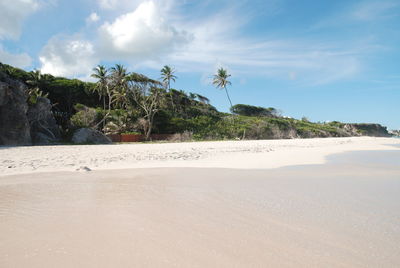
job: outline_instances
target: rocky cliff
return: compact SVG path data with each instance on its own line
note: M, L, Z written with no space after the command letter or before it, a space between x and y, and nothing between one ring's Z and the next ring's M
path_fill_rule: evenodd
M386 127L379 124L357 123L344 124L335 127L336 129L334 132L321 130L317 131L299 131L299 129L296 130L298 137L303 138L331 137L354 137L361 136L384 137L389 137L391 136ZM290 132L293 133L293 130Z
M45 98L38 98L35 104L29 106L27 102L27 88L25 84L17 80L12 79L6 74L0 72L0 145L20 145L43 144L49 144L59 141L61 137L58 127L51 111L51 105L49 100Z
M334 137L349 137L364 136L387 137L391 136L386 127L384 127L378 124L346 124L338 122L332 124L328 123L324 124L307 122L293 119L281 119L267 120L261 121L257 124L253 122L247 122L247 127L241 138L248 139L282 139L305 138ZM234 135L239 136L240 132Z
M0 73L0 145L27 145L31 144L31 139L29 122L26 114L29 108L27 103L26 86L21 82L11 79L5 75Z
M61 138L61 134L58 126L51 110L52 106L50 100L46 98L42 97L38 97L35 104L30 105L27 114L28 119L30 127L30 132L33 144L50 144L58 142Z

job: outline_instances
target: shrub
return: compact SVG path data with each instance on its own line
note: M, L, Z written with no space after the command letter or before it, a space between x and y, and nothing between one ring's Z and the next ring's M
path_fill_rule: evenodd
M95 127L98 122L102 119L102 111L99 109L90 108L85 106L81 104L77 104L73 107L78 111L71 117L71 123L74 128L91 128Z
M193 139L193 133L188 131L184 131L183 133L179 133L173 134L170 138L169 136L168 141L175 142L185 142L192 141Z

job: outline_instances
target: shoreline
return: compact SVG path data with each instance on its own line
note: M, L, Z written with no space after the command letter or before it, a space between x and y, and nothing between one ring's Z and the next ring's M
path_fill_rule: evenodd
M67 171L89 171L112 170L142 168L164 168L169 167L202 168L263 169L270 169L288 166L320 164L326 163L326 158L332 154L355 151L397 150L396 146L400 146L400 139L368 137L353 137L349 138L324 138L308 139L274 140L224 141L173 143L135 144L91 145L72 145L17 147L0 147L0 176Z

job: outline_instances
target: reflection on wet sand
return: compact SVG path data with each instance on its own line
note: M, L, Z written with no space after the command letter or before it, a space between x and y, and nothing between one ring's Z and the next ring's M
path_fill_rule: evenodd
M10 176L0 178L0 267L167 267L171 266L190 267L248 267L252 266L299 267L396 267L400 262L400 167L395 161L381 162L377 165L369 165L368 161L377 157L400 157L397 152L367 152L334 156L334 162L326 165L303 166L269 170L246 170L175 168L108 171L83 173L75 172Z

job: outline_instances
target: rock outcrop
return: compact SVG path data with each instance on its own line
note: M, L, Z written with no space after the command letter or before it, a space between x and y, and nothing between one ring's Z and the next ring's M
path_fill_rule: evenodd
M75 131L72 138L72 142L78 144L111 144L112 142L109 138L102 133L96 130L87 128L82 128Z
M0 145L30 145L31 143L30 126L26 114L28 110L28 105L26 101L27 97L26 92L26 86L21 82L11 79L4 74L0 73Z
M52 107L50 101L46 98L38 97L36 103L29 106L27 102L27 86L23 83L17 80L12 79L4 73L0 72L0 145L21 145L44 144L49 144L57 142L61 140L60 130L57 125L51 110Z
M383 126L379 124L377 124L357 123L359 124L347 124L346 123L345 128L351 129L354 131L350 131L353 137L354 136L364 136L385 137L389 137L391 136L386 127ZM355 134L358 133L358 135Z
M335 126L325 126L325 130L320 125L314 128L310 127L306 128L292 124L273 124L262 126L257 129L255 128L250 131L245 132L243 136L244 139L282 139L305 138L314 138L337 137L354 137L361 136L384 137L388 137L393 136L388 132L387 128L377 124L341 124L341 123Z
M38 97L35 104L32 104L29 108L27 114L30 126L30 132L33 143L43 145L56 143L61 140L61 134L58 126L51 110L52 106L50 100L42 97Z

